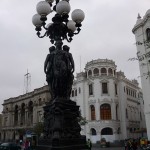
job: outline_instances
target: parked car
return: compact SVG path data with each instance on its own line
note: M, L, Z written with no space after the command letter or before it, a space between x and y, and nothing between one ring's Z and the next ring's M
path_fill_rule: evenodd
M104 138L102 138L100 142L100 146L102 147L106 147L106 139Z
M105 141L107 140L104 138L103 137L100 141L100 145L102 148L106 147L110 147L110 143Z
M15 143L2 143L0 146L0 150L21 150L21 147Z

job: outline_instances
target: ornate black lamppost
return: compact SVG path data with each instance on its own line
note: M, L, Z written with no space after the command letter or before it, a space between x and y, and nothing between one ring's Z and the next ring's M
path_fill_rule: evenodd
M74 35L78 34L80 31L81 23L84 19L84 12L79 9L74 10L71 16L73 20L69 20L69 16L70 8L69 0L46 0L38 3L36 7L38 14L33 15L32 22L36 27L35 29L39 38L42 38L46 36L50 37L50 42L54 45L49 48L50 52L47 56L44 65L44 70L46 74L46 79L48 83L52 99L49 104L44 107L44 137L39 140L39 144L38 149L41 150L43 149L48 150L69 150L86 149L86 138L80 134L81 128L78 122L78 118L80 113L79 110L79 106L75 105L77 104L70 99L71 90L74 78L73 74L74 70L74 61L72 55L69 51L70 48L66 45L63 45L63 40L68 40L66 41L71 42ZM47 15L52 12L56 12L53 18L52 17L52 22L46 25L45 21L47 20ZM40 32L43 27L46 30L43 36Z

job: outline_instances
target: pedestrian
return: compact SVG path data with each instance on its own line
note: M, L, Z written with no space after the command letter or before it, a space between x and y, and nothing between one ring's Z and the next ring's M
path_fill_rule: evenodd
M88 139L87 142L88 149L91 150L92 146L92 143L90 139Z
M22 147L22 150L25 150L25 141L23 141L23 143L21 147Z
M130 146L129 150L133 150L133 142L131 138L129 141L129 148Z
M20 144L21 146L23 142L21 138L19 142Z
M36 144L35 140L32 140L31 148L32 146L32 148L30 149L35 150Z
M132 150L132 144L131 139L128 139L127 144L127 150Z
M29 141L27 139L25 142L25 150L29 150Z
M133 140L133 145L132 143L133 150L137 150L138 147L137 144L136 140Z
M125 150L127 150L127 140L125 138L124 144Z

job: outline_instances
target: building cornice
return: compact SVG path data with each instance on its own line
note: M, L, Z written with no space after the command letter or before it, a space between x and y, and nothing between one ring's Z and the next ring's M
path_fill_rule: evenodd
M136 23L132 30L133 33L135 33L135 32L139 27L144 26L147 21L150 17L150 14L146 14L143 18L143 20L142 18L140 23Z
M36 96L40 94L46 93L50 93L49 92L48 86L43 86L43 87L35 89L34 90L34 91L27 93L23 95L19 95L18 97L15 97L4 100L4 103L1 105L5 106L6 105L15 103L21 101L28 99L31 99Z

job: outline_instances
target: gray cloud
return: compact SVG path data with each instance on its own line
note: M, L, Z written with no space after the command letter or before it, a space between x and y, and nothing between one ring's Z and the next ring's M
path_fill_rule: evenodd
M138 62L132 62L126 61L132 57L136 57L136 51L135 40L134 36L131 31L136 21L137 14L139 13L143 16L148 9L150 4L148 0L79 0L70 0L71 5L72 9L79 8L84 10L86 17L82 27L81 33L75 37L71 44L67 44L71 47L71 49L76 65L76 72L80 72L80 57L81 55L82 69L83 70L86 63L92 59L103 58L113 59L118 67L118 70L124 71L126 76L130 79L137 78L139 74ZM46 56L48 52L48 49L51 45L48 38L40 39L36 38L36 33L33 26L31 21L33 16L36 12L36 4L40 1L34 0L12 0L0 0L0 41L1 47L0 62L0 104L5 99L23 94L24 76L27 70L28 69L31 74L31 84L32 90L39 87L44 85L45 81L45 76L43 70L43 64Z

